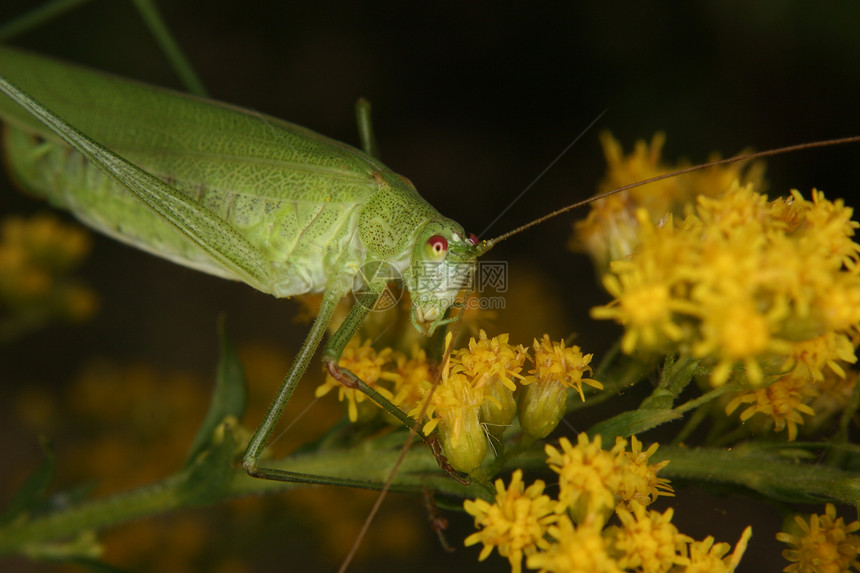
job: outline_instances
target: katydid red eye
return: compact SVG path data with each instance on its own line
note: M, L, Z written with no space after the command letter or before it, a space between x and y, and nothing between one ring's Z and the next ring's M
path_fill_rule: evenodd
M448 248L448 242L445 237L438 235L434 235L429 238L426 244L425 249L426 254L429 259L437 262L442 260L446 255Z
M468 238L468 242L473 246L477 245L479 241L477 235L473 234L475 233L470 233Z

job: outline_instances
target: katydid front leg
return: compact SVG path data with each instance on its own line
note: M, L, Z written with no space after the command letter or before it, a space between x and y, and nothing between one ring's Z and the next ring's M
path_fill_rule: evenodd
M399 420L427 444L442 470L461 483L468 486L469 480L462 477L448 462L436 433L425 435L417 421L410 417L349 370L339 365L339 359L345 347L382 293L381 291L357 294L355 304L338 330L328 341L323 357L323 361L329 374L334 378L349 388L358 389Z

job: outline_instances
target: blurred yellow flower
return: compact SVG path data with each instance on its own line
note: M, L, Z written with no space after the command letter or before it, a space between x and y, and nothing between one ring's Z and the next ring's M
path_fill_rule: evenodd
M842 518L837 518L835 505L827 503L824 514L811 514L808 521L799 515L794 517L795 525L799 530L793 533L783 531L776 534L776 540L789 544L792 548L783 550L783 557L792 563L782 570L788 573L803 573L807 572L824 573L846 572L850 570L860 570L860 536L855 534L860 528L860 522L856 521L846 525Z
M784 376L763 389L751 389L738 393L727 405L725 409L727 415L732 414L741 404L751 404L740 413L740 421L745 422L758 413L768 416L772 421L775 431L787 430L788 440L792 441L797 437L798 425L805 423L802 415L815 416L815 411L806 403L817 394L813 387L807 384L805 380L790 376Z
M645 210L647 220L656 222L669 215L680 217L687 215L694 198L700 195L711 196L722 194L734 180L762 185L763 163L738 162L665 179L628 190L594 202L587 218L574 224L575 233L570 245L573 250L588 252L594 263L599 276L605 274L609 262L622 259L631 253L639 243L640 220L636 212ZM665 138L663 133L654 134L650 144L641 139L635 143L633 151L628 155L624 156L620 143L607 132L599 134L608 169L596 192L601 193L648 179L688 166L685 161L674 165L663 164L660 157ZM715 153L709 160L720 159Z
M75 282L70 275L82 262L90 250L90 239L86 231L74 225L66 225L53 216L41 214L26 219L14 216L6 217L0 224L0 339L11 339L56 319L78 321L88 319L97 309L97 298L91 290Z

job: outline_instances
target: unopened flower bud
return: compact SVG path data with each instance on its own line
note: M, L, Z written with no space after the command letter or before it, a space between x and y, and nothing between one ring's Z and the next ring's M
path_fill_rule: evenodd
M487 442L484 429L479 419L479 409L475 408L468 410L464 409L459 417L453 420L444 420L439 423L438 429L445 455L452 468L462 472L471 473L482 465L487 452Z
M480 419L488 433L496 438L500 438L505 430L510 424L517 412L517 404L510 389L501 383L495 383L488 386L481 406Z
M568 387L556 380L550 380L546 382L535 381L523 388L520 392L518 400L518 413L521 426L526 434L537 439L543 439L554 430L565 413Z

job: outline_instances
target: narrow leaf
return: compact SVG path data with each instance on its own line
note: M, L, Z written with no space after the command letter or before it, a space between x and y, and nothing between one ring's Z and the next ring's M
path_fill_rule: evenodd
M198 506L211 504L223 499L234 473L233 462L236 445L236 441L232 431L233 425L225 421L213 434L215 437L209 445L187 468L187 476L183 483L178 489L177 495L181 505L186 506Z
M26 511L42 502L55 472L55 458L51 446L46 440L41 440L41 447L45 457L38 467L31 473L15 493L9 504L0 516L0 525L7 524Z
M604 444L612 444L617 436L625 438L642 433L664 423L678 419L683 416L671 409L640 409L625 412L603 421L591 427L587 432L589 436L601 435Z
M245 373L234 347L226 335L223 318L219 321L218 330L220 345L220 355L216 375L215 387L207 414L202 423L193 442L186 461L186 467L192 464L199 455L211 446L217 426L230 416L241 419L247 404L247 387Z

